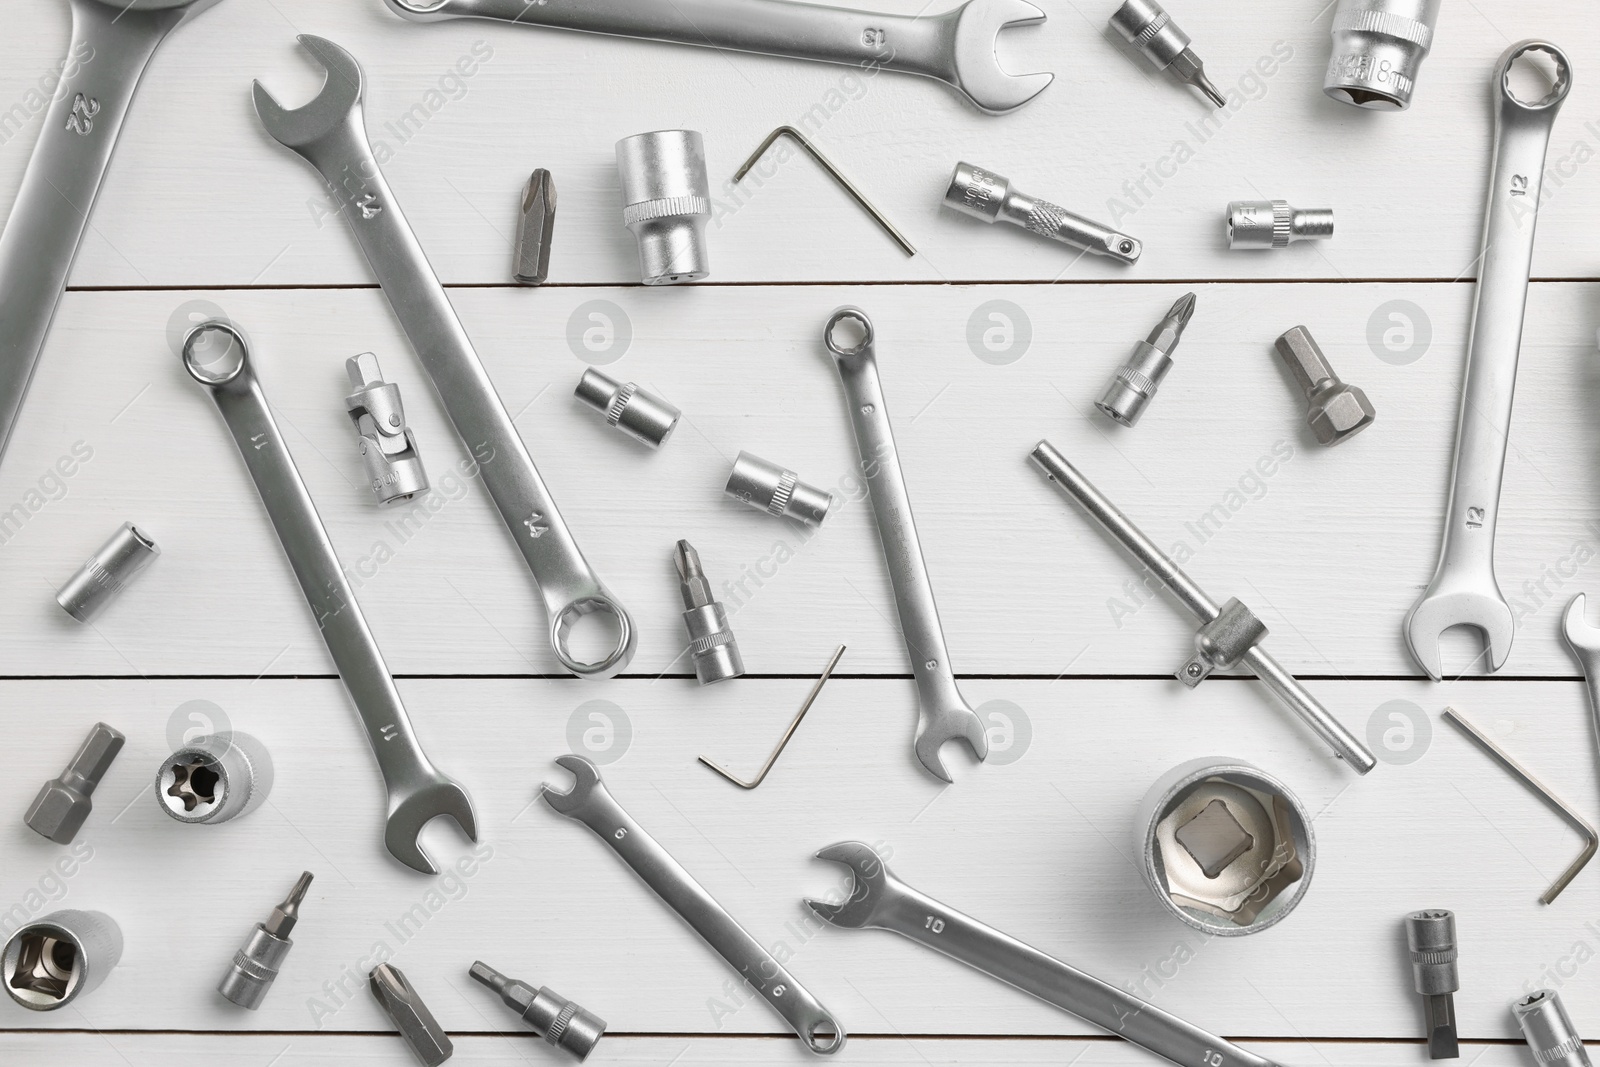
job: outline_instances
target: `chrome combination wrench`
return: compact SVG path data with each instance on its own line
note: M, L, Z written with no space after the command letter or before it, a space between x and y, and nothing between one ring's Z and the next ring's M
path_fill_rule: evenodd
M477 18L833 63L879 68L925 76L951 85L981 110L998 115L1026 104L1053 81L1052 73L1010 75L1000 68L994 52L998 33L1009 26L1043 23L1046 13L1026 0L971 0L940 14L898 15L779 0L584 0L580 3L521 0L386 0L393 11L413 21Z
M72 16L71 40L58 87L43 114L43 125L0 240L0 456L8 444L135 91L152 56L170 32L218 0L69 0Z
M1276 1062L1258 1056L995 929L916 890L897 879L869 844L843 841L820 850L816 857L846 865L853 874L853 888L842 905L806 899L807 906L824 921L846 929L876 928L891 931L985 973L1183 1067L1280 1067Z
M931 774L948 783L952 780L939 755L946 741L964 738L980 761L987 757L989 747L985 727L956 684L896 448L875 359L873 326L864 312L853 306L835 310L824 330L824 343L833 357L841 380L858 448L862 474L868 484L880 541L892 583L901 627L915 679L920 711L913 746L918 759ZM835 334L848 322L863 335L855 345L843 345Z
M635 873L784 1018L811 1053L832 1054L845 1045L846 1033L830 1013L685 870L671 855L627 814L607 790L594 763L577 755L562 755L555 762L573 774L575 781L569 792L559 792L546 782L540 795L553 811L584 824L612 849Z
M625 668L634 654L638 637L630 616L596 576L562 517L422 249L384 179L367 137L362 108L364 74L351 54L324 38L303 34L297 39L328 72L320 93L305 106L287 111L256 81L254 104L265 130L316 168L328 183L460 437L480 463L481 477L536 580L549 615L549 641L562 666L581 678L609 678ZM568 649L568 636L578 617L596 612L612 616L618 639L612 652L592 663L576 659Z
M1461 625L1478 629L1484 636L1490 672L1500 670L1509 656L1515 629L1514 614L1499 589L1494 570L1494 543L1513 405L1513 398L1547 147L1553 124L1573 81L1566 54L1549 42L1528 39L1511 46L1500 59L1495 72L1496 99L1495 140L1467 362L1442 545L1433 579L1404 621L1405 635L1415 661L1437 682L1443 675L1439 638L1444 630ZM1526 102L1515 96L1508 81L1514 61L1533 51L1553 58L1558 76L1551 90L1540 100Z
M475 817L469 796L461 786L433 766L420 746L386 665L255 376L246 339L232 323L210 319L187 333L182 350L185 368L196 381L207 388L236 443L346 689L363 722L389 794L384 845L399 862L428 875L438 870L417 843L424 824L443 814L454 819L469 840L477 841Z

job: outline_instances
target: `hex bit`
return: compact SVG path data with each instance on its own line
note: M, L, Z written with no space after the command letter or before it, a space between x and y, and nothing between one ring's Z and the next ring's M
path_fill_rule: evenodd
M58 844L70 844L92 810L91 795L125 743L125 735L100 721L92 729L62 774L42 787L27 811L24 820L29 828Z
M244 945L236 953L228 971L219 984L218 992L230 1002L251 1010L258 1009L276 977L293 943L289 936L298 921L300 906L313 879L312 873L306 870L301 875L284 900L273 909L266 922L257 924Z
M556 192L550 172L542 168L533 171L525 187L521 200L514 266L514 278L523 285L536 286L547 281L556 207Z
M587 1057L604 1034L607 1024L604 1020L546 987L535 988L521 980L510 979L480 961L475 961L469 970L470 977L496 992L504 1003L513 1010L548 1043L569 1053L581 1062Z
M1415 991L1423 997L1430 1059L1452 1059L1460 1056L1453 994L1459 990L1458 956L1454 914L1447 910L1434 909L1415 913L1406 917L1405 926Z
M1317 343L1304 326L1295 326L1276 339L1275 350L1293 375L1308 403L1306 421L1321 445L1336 445L1360 432L1375 421L1375 409L1363 390L1340 381Z
M1144 341L1139 343L1130 357L1116 372L1111 382L1095 405L1097 409L1120 424L1131 427L1136 424L1172 366L1171 356L1195 310L1197 296L1192 292L1180 297Z

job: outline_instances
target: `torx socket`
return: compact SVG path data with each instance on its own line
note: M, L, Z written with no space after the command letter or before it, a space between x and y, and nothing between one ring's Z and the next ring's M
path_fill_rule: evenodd
M547 281L556 208L556 191L549 171L540 167L532 172L521 197L513 273L516 280L524 285L537 286Z
M1453 994L1459 990L1458 955L1454 914L1447 910L1434 909L1410 914L1404 922L1415 991L1424 998L1425 1021L1430 1059L1452 1059L1460 1056Z
M1171 356L1195 310L1196 298L1195 293L1189 293L1177 301L1146 338L1137 345L1132 355L1116 372L1111 382L1096 404L1097 409L1120 424L1131 427L1136 424L1172 366Z
M1540 1067L1592 1067L1590 1059L1556 991L1551 989L1541 989L1513 1003L1512 1011L1535 1058Z
M345 399L347 412L359 435L359 446L369 486L380 507L407 501L428 489L428 478L419 453L414 435L406 421L398 384L384 382L380 365L374 353L366 352L346 360L347 375L353 390Z
M527 983L508 978L480 961L475 961L468 972L472 978L496 992L505 1004L513 1010L551 1045L567 1052L581 1062L588 1056L605 1032L607 1024L604 1020L546 987L535 989Z
M369 972L369 989L418 1060L427 1067L437 1067L453 1055L453 1043L400 970L385 962Z
M658 449L674 431L682 411L632 382L620 383L592 367L583 374L575 390L575 396L591 408L602 413L607 423L649 447Z
M1322 90L1328 97L1358 107L1381 110L1404 110L1410 106L1416 79L1430 50L1441 0L1340 0L1332 21L1332 51Z
M1229 204L1225 218L1225 232L1228 248L1238 250L1280 249L1296 241L1331 238L1335 229L1332 209L1296 209L1283 200L1266 201L1234 201Z
M25 814L25 825L57 844L70 844L92 810L91 795L125 743L125 735L100 721L92 729L60 776L44 784Z
M275 907L266 922L257 924L244 945L237 951L229 968L218 986L218 992L230 1002L250 1010L257 1010L276 977L293 943L289 936L298 921L299 908L313 878L312 872L303 872L285 899Z
M678 540L675 551L675 562L680 581L680 590L685 608L683 615L690 639L689 649L700 685L707 685L744 675L744 665L723 605L714 599L697 552L687 540Z
M1306 421L1320 444L1335 445L1359 433L1375 421L1375 410L1364 392L1357 387L1343 383L1333 371L1320 347L1304 326L1295 326L1276 339L1275 349L1294 377L1308 403Z
M774 516L796 520L818 528L825 519L832 503L832 495L801 481L794 472L745 451L741 451L731 471L724 489L725 494Z
M60 607L80 622L88 623L98 616L122 590L160 555L160 549L154 542L131 523L125 522L80 568L57 593L56 599Z
M1001 221L1018 226L1043 237L1129 264L1138 262L1143 245L1136 239L1077 215L1053 203L1014 191L1007 178L963 162L957 162L944 196L944 204L955 210L990 223Z
M252 812L266 800L274 779L273 762L265 746L252 736L234 731L199 737L164 759L156 774L155 797L162 810L179 823L210 824L226 822Z
M34 1011L53 1011L94 990L120 961L124 942L118 923L102 912L70 909L58 911L23 925L12 934L0 958L0 984L17 1004Z
M1111 25L1158 69L1167 70L1177 77L1195 86L1218 108L1226 106L1227 100L1206 77L1202 62L1189 46L1191 39L1179 28L1156 0L1127 0L1110 18Z
M643 283L650 285L673 284L705 278L710 274L704 228L710 217L710 197L702 134L688 130L664 130L634 135L616 142L615 151L622 193L624 223L637 239Z

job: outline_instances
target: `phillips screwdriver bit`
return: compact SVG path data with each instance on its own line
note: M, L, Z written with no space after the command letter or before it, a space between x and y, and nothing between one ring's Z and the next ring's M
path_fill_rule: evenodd
M1196 297L1192 292L1180 298L1115 374L1096 406L1100 411L1120 424L1131 427L1136 424L1172 365L1171 354L1175 349L1195 311Z
M714 599L697 552L687 540L678 540L675 551L675 561L680 580L680 590L686 610L683 615L691 641L689 649L701 686L744 675L744 665L722 604Z
M1190 38L1180 30L1156 0L1127 0L1110 18L1111 25L1158 69L1170 70L1174 75L1196 87L1218 108L1226 106L1227 100L1206 77L1202 63L1189 46Z
M535 990L530 984L508 978L480 961L475 961L468 972L471 977L497 993L505 1004L512 1009L552 1046L560 1048L583 1062L603 1035L607 1026L604 1020L545 987Z
M276 977L293 943L289 936L298 920L299 908L313 879L312 872L303 872L285 899L274 908L265 923L258 923L242 948L237 952L229 969L218 986L218 992L230 1002L251 1010L258 1008Z
M522 195L515 255L514 274L516 280L526 285L537 286L547 281L556 206L556 192L550 172L541 168L533 171Z
M1453 995L1459 988L1455 923L1453 913L1447 910L1428 910L1409 915L1404 921L1416 992L1424 998L1430 1059L1451 1059L1460 1057Z
M374 968L369 975L370 990L419 1061L427 1067L437 1067L453 1056L453 1043L400 970L386 963Z

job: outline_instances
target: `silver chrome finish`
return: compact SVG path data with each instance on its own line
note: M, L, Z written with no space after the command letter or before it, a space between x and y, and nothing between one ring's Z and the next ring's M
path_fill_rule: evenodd
M678 540L674 553L674 561L679 577L680 594L685 608L683 617L690 640L688 651L693 662L699 684L707 685L742 676L746 671L723 605L714 597L697 552L687 540Z
M1408 915L1405 921L1406 938L1412 969L1414 990L1423 999L1426 1037L1428 1042L1430 1059L1459 1059L1459 1037L1454 995L1460 988L1455 917L1451 910L1431 909Z
M1584 673L1595 740L1600 745L1600 628L1589 624L1585 618L1586 596L1580 592L1569 602L1563 621L1563 635L1570 650L1578 660Z
M310 103L291 111L278 104L258 81L254 86L254 103L261 122L271 136L306 159L326 179L462 441L480 464L481 478L534 576L548 612L550 644L561 665L581 678L609 678L625 668L636 649L637 634L629 614L600 581L581 552L381 172L367 138L362 111L364 74L350 53L321 37L300 35L299 41L329 73L322 89ZM593 663L576 660L568 649L568 634L578 618L593 612L611 616L618 637L613 651Z
M1178 299L1143 341L1139 342L1130 356L1119 368L1095 405L1099 411L1123 426L1132 427L1138 422L1172 366L1171 357L1195 311L1196 295L1191 292Z
M346 360L347 375L354 391L346 397L347 411L359 435L359 445L370 488L381 507L408 501L428 489L428 479L412 432L405 417L398 384L384 381L380 365L374 353L366 352Z
M776 517L793 519L818 528L825 519L833 501L831 494L801 481L796 473L746 451L741 450L725 484L724 494Z
M179 822L193 824L220 824L250 813L266 801L274 781L273 763L267 747L251 735L230 731L195 739L163 760L155 777L155 798L164 813Z
M1573 1025L1557 992L1551 989L1541 989L1513 1003L1512 1012L1537 1063L1542 1067L1591 1067L1591 1062L1580 1036Z
M68 909L52 913L19 927L10 937L0 958L0 983L15 1003L34 1011L53 1011L94 990L118 963L123 951L123 936L117 923L103 912Z
M313 879L312 873L306 870L299 878L283 901L276 905L265 923L257 923L243 946L238 950L218 987L219 994L232 1003L249 1010L257 1010L276 978L293 943L289 936L298 922L300 906Z
M1000 221L1020 227L1036 235L1128 264L1136 263L1142 253L1142 244L1139 240L1071 212L1053 203L1016 191L1007 178L965 162L957 162L942 202L958 212L991 223Z
M580 400L603 415L607 424L651 448L659 448L673 432L681 416L681 411L654 394L631 382L620 383L591 367L582 376L574 394Z
M809 1051L829 1055L844 1047L847 1033L831 1014L696 881L668 852L623 810L606 788L594 763L570 753L554 761L574 776L573 788L563 793L545 782L540 795L553 811L584 824L603 841L716 952L789 1024Z
M631 0L586 0L582 3L529 3L525 0L386 0L392 11L415 22L470 17L833 63L918 74L948 83L983 111L998 115L1024 105L1052 82L1052 73L1012 75L1001 70L995 56L996 37L1006 27L1043 23L1045 12L1024 0L972 0L939 14L889 14L778 0L673 0L666 2Z
M699 280L710 275L704 228L712 213L702 134L688 130L665 130L634 135L615 142L615 152L623 203L623 223L637 239L642 279L645 285L663 285Z
M477 839L474 811L466 790L433 766L421 748L387 667L254 374L245 338L229 323L217 320L196 325L184 339L184 367L210 394L232 434L347 691L362 720L389 794L384 839L388 851L402 863L422 873L435 874L438 870L417 843L423 825L442 814L454 818L469 841Z
M386 963L373 968L369 975L369 989L419 1062L426 1067L437 1067L453 1056L453 1043L401 971L391 964Z
M1430 50L1440 7L1440 0L1340 0L1332 22L1333 47L1324 82L1323 93L1335 100L1363 108L1379 110L1404 110L1410 106L1416 78Z
M80 622L88 623L99 616L124 588L161 554L156 543L131 523L125 522L79 569L57 593L56 599L59 606Z
M745 781L703 755L697 757L700 762L733 784L747 790L753 790L762 783L787 745L836 667L847 647L841 644L837 649L791 721L774 749L753 780Z
M1494 570L1494 545L1546 152L1553 122L1573 83L1567 56L1547 41L1522 41L1508 49L1497 64L1495 138L1475 300L1442 544L1436 570L1427 588L1405 618L1404 633L1414 659L1436 682L1444 677L1438 637L1456 625L1478 629L1484 636L1490 673L1499 670L1507 660L1516 630L1513 612L1499 589ZM1538 102L1523 102L1512 93L1509 80L1512 63L1529 51L1543 53L1554 60L1559 78L1550 92Z
M0 456L8 444L68 276L138 84L152 56L169 33L218 0L68 0L72 15L71 38L59 83L42 116L42 126L0 239Z
M24 821L29 828L57 844L70 844L92 810L92 795L125 743L125 735L104 722L96 722L62 774L43 785L25 814Z
M1279 1067L1276 1063L1244 1050L1110 984L1081 971L936 900L899 880L870 846L860 842L840 842L819 850L816 857L848 866L854 883L842 905L807 899L804 903L823 920L842 928L888 930L952 958L1183 1067Z
M548 277L557 199L553 178L548 170L540 168L533 171L525 187L520 201L519 220L514 256L514 277L520 283L531 286L542 285Z
M1204 625L1218 618L1222 610L1165 554L1047 441L1041 441L1029 457L1061 490L1073 499L1142 566L1162 583L1179 603ZM1287 671L1258 644L1243 652L1240 662L1263 682L1285 706L1295 714L1359 774L1366 774L1376 766L1376 759L1368 749L1338 721Z
M1281 249L1299 241L1329 239L1334 233L1333 209L1297 209L1284 200L1230 201L1225 217L1225 238L1230 249L1241 250Z
M897 453L875 357L875 337L872 323L861 309L847 306L832 313L822 335L839 373L859 453L861 472L868 485L879 538L894 592L898 616L916 684L919 711L913 751L925 769L943 782L953 781L939 755L946 741L964 739L980 762L987 757L989 746L985 725L958 689L915 525L909 495ZM863 336L855 345L843 345L835 335L842 323L853 323Z
M1191 40L1176 24L1156 0L1127 0L1110 16L1110 24L1157 69L1166 70L1197 88L1218 108L1226 107L1227 101L1205 75L1203 64L1189 44Z
M535 988L525 982L509 978L480 961L475 961L469 970L470 977L492 990L550 1045L563 1050L581 1062L586 1059L605 1032L607 1024L604 1020L546 987Z

